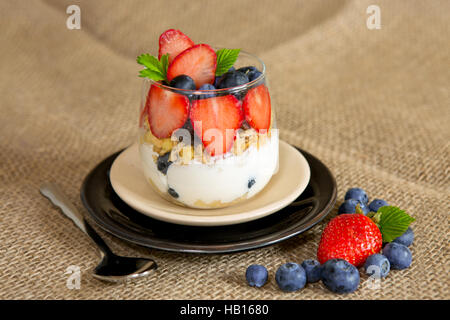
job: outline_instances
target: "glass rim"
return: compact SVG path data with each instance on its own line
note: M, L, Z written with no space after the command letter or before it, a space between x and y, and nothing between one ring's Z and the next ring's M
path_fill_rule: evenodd
M148 78L144 78L144 83L148 82L152 85L155 85L164 89L175 92L179 93L183 93L191 95L205 95L215 93L223 93L227 92L234 93L241 91L253 86L260 81L265 78L266 74L266 67L264 62L259 58L255 55L241 49L240 53L248 56L257 61L262 66L261 75L257 77L257 78L242 85L237 86L229 88L216 89L212 90L201 90L197 89L193 90L184 89L180 89L166 85L157 81ZM222 48L220 47L212 47L217 50Z

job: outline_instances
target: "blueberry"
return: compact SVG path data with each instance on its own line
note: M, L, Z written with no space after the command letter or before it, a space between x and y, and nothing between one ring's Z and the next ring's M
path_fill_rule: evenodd
M388 204L385 200L379 199L374 199L374 200L370 202L369 206L369 210L373 212L377 212L379 208L384 206L388 206Z
M222 74L221 76L219 76L215 77L214 85L217 89L219 83L221 80L223 76ZM233 67L229 68L227 72L232 72L236 71L235 67L231 66Z
M167 174L168 169L172 162L168 160L170 155L170 152L168 152L163 155L159 156L157 159L157 169L164 174Z
M198 89L201 90L214 90L216 89L213 85L209 84L204 84ZM199 100L200 99L204 99L209 98L216 96L212 93L210 94L204 94L198 95Z
M386 277L390 270L390 263L389 261L384 255L380 254L374 254L370 256L369 256L366 261L364 265L364 267L366 274L371 275L375 274L375 276L378 276L382 278Z
M254 178L250 178L252 179L249 179L248 184L248 189L250 189L256 182Z
M177 198L179 197L178 193L172 188L170 188L169 187L168 192L172 197Z
M359 188L352 188L348 190L345 195L345 200L352 199L358 200L360 202L364 204L367 204L368 202L368 197L366 193L363 189Z
M400 236L393 240L393 242L399 243L403 245L408 247L409 246L413 243L414 238L414 234L412 229L409 226L408 229Z
M279 267L276 273L275 278L278 285L280 289L286 292L291 292L296 291L304 287L306 283L306 274L305 270L301 266L296 263L289 262Z
M252 81L256 79L262 75L263 74L259 71L255 70L256 71L250 71L247 75L249 79L249 81Z
M338 210L338 214L349 213L355 213L356 210L356 206L359 205L364 214L366 214L370 212L369 208L365 205L354 199L348 199L342 203Z
M233 72L228 72L223 75L217 86L218 89L230 88L242 85L246 83L248 83L249 80L246 74L243 73L238 71L231 71Z
M258 71L256 67L252 66L244 66L246 67L242 67L236 70L238 71L248 75L248 73L252 72L253 71Z
M185 145L189 145L189 141L190 141L190 145L194 145L194 132L192 124L189 118L188 118L183 126L175 131L174 131L173 135L177 138L179 142L184 142Z
M195 90L196 88L196 86L194 80L190 77L186 75L181 75L177 76L170 81L170 86L176 88L184 90Z
M307 278L307 282L309 283L313 283L318 281L322 278L321 277L322 268L320 264L317 260L310 259L303 261L301 265L305 270Z
M341 259L331 259L324 263L322 269L322 281L325 286L331 291L338 293L349 293L354 291L358 288L360 280L360 276L357 268L345 260Z
M215 77L214 86L217 87L218 87L218 85L222 78L222 76L217 76Z
M264 266L256 264L253 264L248 267L246 271L246 279L249 285L253 287L261 287L267 282L268 278L268 272L266 268Z
M411 252L408 247L396 242L392 242L385 245L383 249L383 255L385 255L389 261L391 265L392 269L403 269L407 268L411 265L412 261L412 256Z
M241 128L245 130L247 130L251 128L251 127L245 119L242 123Z
M216 89L213 85L209 84L205 84L203 85L198 89L201 90L214 90Z

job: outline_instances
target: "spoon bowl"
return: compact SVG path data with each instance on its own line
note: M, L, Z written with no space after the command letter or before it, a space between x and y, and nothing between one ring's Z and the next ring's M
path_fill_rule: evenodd
M93 277L104 281L115 282L121 282L150 275L151 271L157 269L157 264L153 259L144 257L125 257L114 254L104 241L92 227L87 222L83 216L71 202L66 197L56 185L46 182L41 185L40 192L46 197L68 217L90 238L99 250L101 261L93 271Z
M93 271L93 277L105 281L112 281L116 282L123 281L125 277L128 280L146 276L152 272L150 271L158 268L154 260L145 258L125 257L114 255L112 256L105 256Z

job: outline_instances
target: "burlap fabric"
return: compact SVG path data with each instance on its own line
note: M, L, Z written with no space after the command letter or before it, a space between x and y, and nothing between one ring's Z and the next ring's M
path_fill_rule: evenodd
M0 298L11 299L314 299L448 299L449 270L448 265L449 240L450 72L449 1L270 1L98 1L1 1L0 8ZM393 271L377 291L370 289L364 275L359 290L352 294L341 296L330 293L319 282L293 294L278 291L274 278L277 267L288 260L297 262L314 257L324 222L304 234L274 246L243 253L216 255L177 254L139 248L100 232L117 253L131 255L151 253L161 266L152 277L125 284L104 284L89 274L99 259L89 241L37 191L43 180L58 182L80 210L84 210L79 197L81 182L89 170L107 156L134 141L141 84L135 57L142 52L157 53L157 35L169 27L180 28L198 42L241 48L257 54L266 62L273 100L277 108L278 123L284 140L308 150L326 163L335 174L339 188L338 202L331 215L335 215L347 187L364 187L371 197L379 197L405 209L417 219L414 225L416 239L412 247L413 265L405 271ZM246 286L244 274L246 267L253 263L266 265L270 273L268 285L259 290ZM382 27L379 31L366 28L367 7L372 4L380 5ZM81 268L81 289L72 291L66 287L66 270L71 264ZM81 30L68 30L66 9L72 3L81 7Z

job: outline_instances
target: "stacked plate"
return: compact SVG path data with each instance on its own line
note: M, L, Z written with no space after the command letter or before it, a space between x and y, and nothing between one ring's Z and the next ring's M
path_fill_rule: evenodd
M322 220L331 210L336 200L336 185L334 177L325 165L313 156L280 140L279 169L264 190L248 200L230 207L215 209L195 209L182 207L167 201L159 196L145 180L141 170L138 146L134 145L105 159L90 172L82 185L81 198L91 217L104 230L124 240L147 247L179 252L208 253L221 253L248 250L273 244L304 232Z

